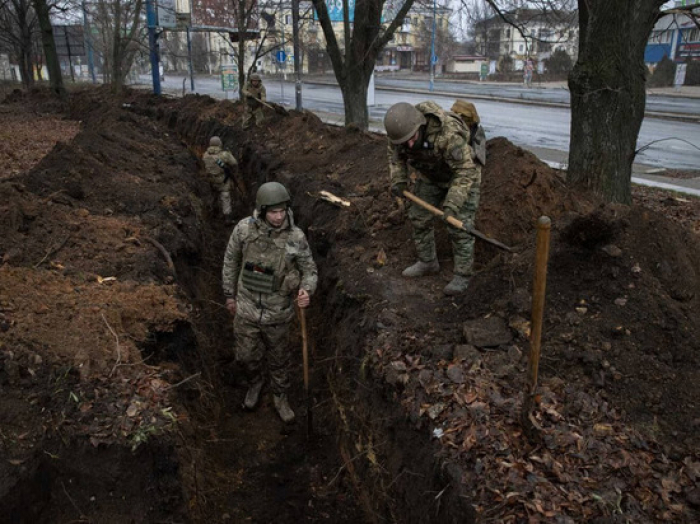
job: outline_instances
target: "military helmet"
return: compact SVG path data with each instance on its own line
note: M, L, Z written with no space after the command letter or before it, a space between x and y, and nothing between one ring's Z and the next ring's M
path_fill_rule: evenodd
M287 204L290 202L291 198L285 186L277 182L268 182L261 185L258 190L256 196L256 207L260 212L264 212L264 209L273 206L281 204Z
M209 144L211 146L221 147L222 146L222 142L220 138L221 137L216 136L212 136Z
M401 144L409 140L421 126L426 124L426 120L423 114L411 104L406 102L400 102L390 107L385 116L384 123L387 135L393 144Z
M251 82L256 81L261 81L261 77L259 74L255 73L250 75L250 80Z

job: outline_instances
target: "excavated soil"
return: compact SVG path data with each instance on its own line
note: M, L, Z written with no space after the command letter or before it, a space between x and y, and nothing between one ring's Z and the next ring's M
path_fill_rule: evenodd
M12 93L0 107L3 123L0 165L0 515L7 522L631 522L697 522L700 503L699 409L700 201L656 190L634 188L634 206L607 205L567 187L564 176L502 138L490 139L476 228L516 249L511 255L478 240L476 272L466 296L447 298L440 291L450 278L450 248L444 225L437 225L441 274L416 280L403 279L399 272L415 258L404 204L389 195L384 136L327 126L312 114L271 110L262 129L240 130L241 106L196 95L172 100L128 91L116 97L104 89L88 89L58 103L44 92ZM307 398L302 381L300 335L296 326L292 336L295 426L281 424L267 396L254 414L239 407L247 386L231 354L233 334L220 292L220 266L230 228L220 222L199 158L211 134L218 134L242 165L234 203L238 219L247 216L258 184L277 179L291 188L297 222L306 231L320 269L320 286L310 309L311 391ZM531 424L520 425L529 346L536 219L545 214L553 220L538 388ZM340 207L321 198L325 190L350 203Z

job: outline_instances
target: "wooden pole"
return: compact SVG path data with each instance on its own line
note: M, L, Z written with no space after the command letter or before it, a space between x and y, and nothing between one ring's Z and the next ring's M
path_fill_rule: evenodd
M531 415L535 402L535 396L538 379L538 371L541 348L541 340L543 320L550 239L551 221L549 217L543 216L538 219L537 226L535 272L533 283L532 314L531 326L530 347L526 388L524 396L522 415L522 423L528 436L532 437L537 426Z
M307 413L307 438L311 436L313 431L311 397L309 389L309 368L308 345L308 341L305 308L298 308L299 315L301 326L302 342L303 364L303 374Z

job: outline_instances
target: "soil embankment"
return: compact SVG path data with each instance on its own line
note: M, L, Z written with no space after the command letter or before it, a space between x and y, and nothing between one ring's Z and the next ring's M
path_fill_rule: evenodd
M619 515L634 521L695 522L700 498L700 463L697 453L697 369L700 256L697 202L637 191L645 206L608 206L568 189L560 174L502 138L490 139L477 228L519 250L508 256L477 242L477 273L466 296L448 299L440 291L450 277L450 252L444 228L437 230L442 274L415 281L402 280L399 272L412 261L413 251L404 206L388 195L384 137L323 125L313 114L271 112L263 129L240 130L240 105L195 96L173 101L130 92L118 99L99 89L75 94L64 108L40 96L13 95L1 109L12 116L32 111L81 124L78 134L55 146L38 164L2 174L0 218L1 414L4 463L0 475L0 506L18 522L123 521L265 522L326 521L462 522L473 519L576 522ZM265 180L279 180L292 189L297 220L307 232L321 270L319 289L310 312L315 436L306 439L300 351L295 352L293 401L300 421L285 429L267 399L255 414L242 412L239 404L246 387L230 353L232 334L219 289L219 270L229 230L215 218L213 197L196 161L211 135L218 134L239 159L243 183L235 197L238 219L250 213L256 187ZM537 423L542 427L536 442L528 441L518 423L526 361L535 220L542 214L554 219ZM336 207L318 197L322 189L352 202L350 207Z

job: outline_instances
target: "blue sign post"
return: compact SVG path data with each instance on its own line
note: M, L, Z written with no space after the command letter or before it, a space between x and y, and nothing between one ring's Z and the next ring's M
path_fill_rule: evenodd
M280 62L280 64L285 62L287 57L286 52L283 50L278 50L276 53L276 59L279 64Z

